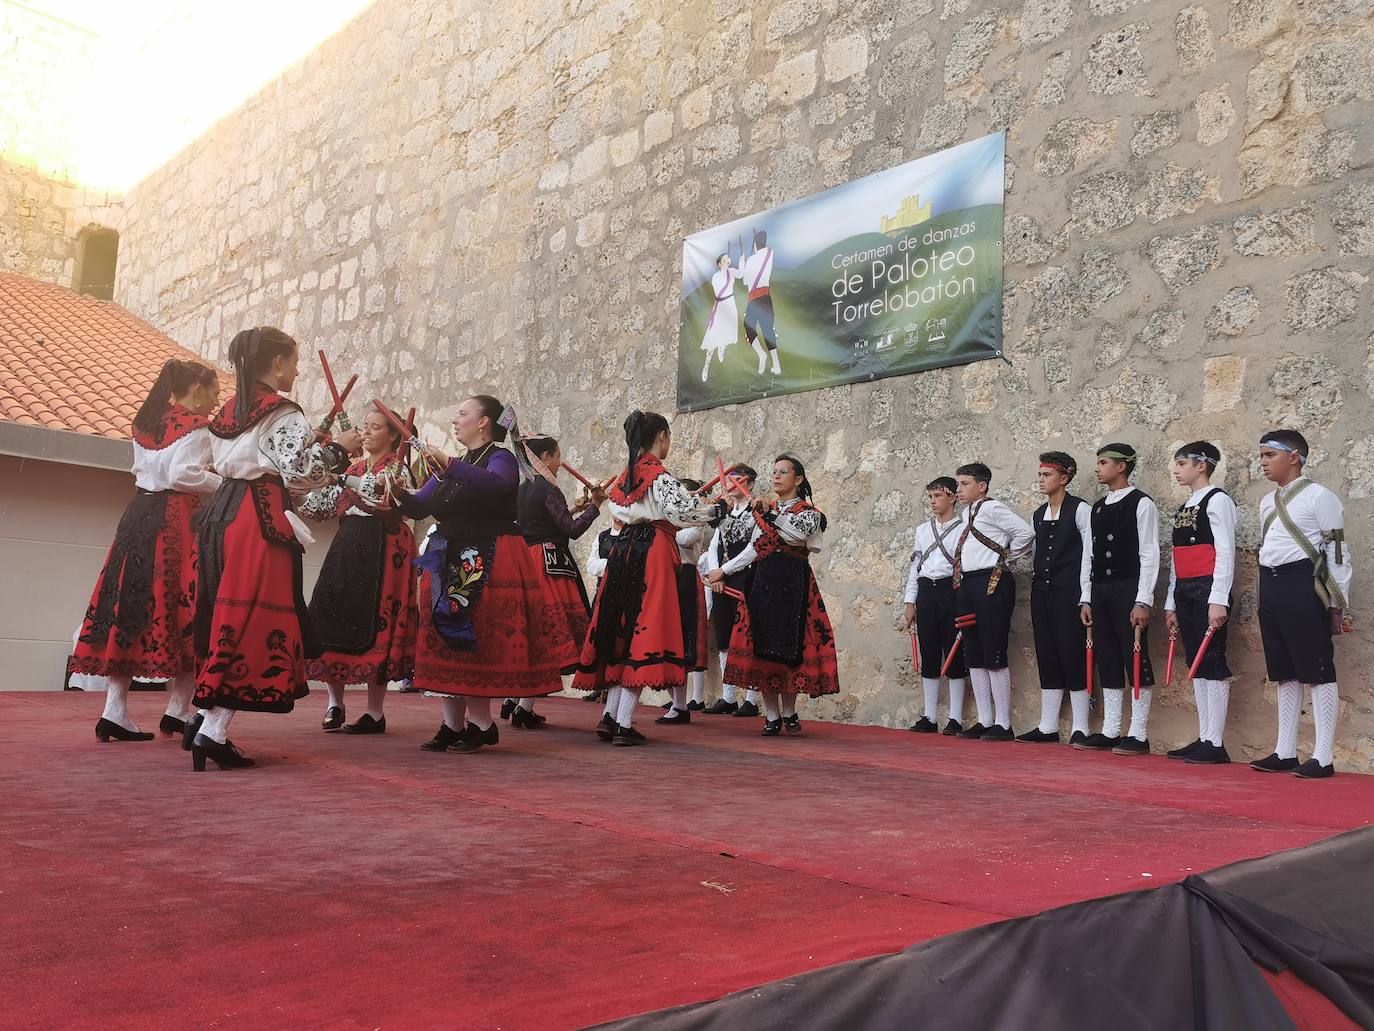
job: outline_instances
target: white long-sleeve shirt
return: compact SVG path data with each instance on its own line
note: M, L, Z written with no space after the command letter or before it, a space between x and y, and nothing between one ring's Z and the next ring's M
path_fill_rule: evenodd
M1212 530L1216 555L1212 586L1207 603L1229 607L1235 567L1235 532L1237 517L1237 507L1231 496L1219 491L1206 504L1206 516ZM1164 610L1175 611L1174 595L1177 578L1176 565L1171 561L1169 585ZM1196 508L1214 487L1209 486L1193 491L1183 508Z
M190 432L162 448L151 450L134 443L132 468L137 488L149 492L172 491L194 494L213 494L219 487L223 478L211 469L214 459L212 443L214 439L208 428L202 427Z
M716 527L707 546L702 552L698 561L698 568L703 578L713 570L719 567L721 554L726 551L725 542L731 539L731 535L741 532L737 528L747 523L747 530L744 534L752 540L756 528L750 509L750 501L735 501L731 510Z
M1075 523L1081 544L1081 554L1079 575L1080 591L1080 605L1091 605L1091 572L1093 551L1091 525L1091 505L1081 499L1075 511ZM1042 521L1052 523L1058 520L1062 509L1051 509L1047 503Z
M1154 592L1158 577L1160 561L1159 515L1157 505L1147 496L1143 496L1136 507L1135 514L1138 540L1140 569L1135 604L1152 607L1154 603ZM1130 484L1117 490L1109 491L1105 498L1105 505L1116 504L1136 488Z
M593 546L585 564L585 570L594 580L598 580L605 572L608 560L600 554L600 536ZM612 539L619 535L619 531L614 527L610 527L610 534Z
M770 248L755 251L742 261L738 271L738 275L747 291L768 288L774 268L774 251Z
M1009 563L1027 552L1034 544L1034 531L1030 525L999 500L988 498L969 506L961 515L963 525L956 535L963 540L961 551L955 553L964 574L993 568L1002 558L975 538L971 531L963 536L971 518L977 530L991 540L1007 549L1006 561Z
M1298 530L1314 548L1324 553L1331 576L1348 605L1353 571L1348 546L1340 547L1341 562L1336 561L1336 542L1331 535L1344 529L1343 507L1336 495L1324 486L1300 477L1283 489L1286 510ZM1307 558L1307 554L1290 535L1275 512L1274 491L1261 499L1259 512L1261 528L1273 517L1260 545L1258 560L1261 566L1271 568ZM1299 490L1299 486L1305 483L1311 484Z
M805 546L809 553L819 553L822 548L823 530L821 526L821 514L813 508L797 509L799 499L793 498L779 504L774 526L787 544L799 547ZM763 531L756 523L749 542L738 555L718 567L727 576L746 568L758 559L755 543Z
M680 562L685 565L697 566L706 544L706 537L704 528L699 525L681 528L675 536L679 551Z
M950 577L953 571L951 562L963 521L960 513L956 512L944 524L933 518L918 525L915 534L915 545L907 579L904 598L905 603L914 605L917 599L918 582L921 577L934 580ZM935 546L937 535L943 547Z

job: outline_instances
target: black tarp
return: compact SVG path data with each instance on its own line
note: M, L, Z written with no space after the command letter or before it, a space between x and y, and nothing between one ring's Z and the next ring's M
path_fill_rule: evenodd
M710 1001L634 1017L601 1026L649 1031L762 1031L816 1027L894 1031L926 1027L949 1031L973 1029L1152 1031L1265 1031L1295 1027L1256 964L1274 972L1289 969L1362 1027L1374 1028L1374 827L1366 827L1296 850L1231 865L1160 888L1097 899L933 939L902 951L816 970Z

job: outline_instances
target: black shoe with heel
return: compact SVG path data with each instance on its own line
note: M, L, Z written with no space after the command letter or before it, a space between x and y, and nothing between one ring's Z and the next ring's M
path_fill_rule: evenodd
M198 733L204 721L204 714L197 711L187 723L182 735L181 748L185 751L191 751L194 739Z
M159 724L159 732L164 735L170 737L184 734L186 730L186 721L179 719L168 714L164 714L161 718Z
M517 704L513 699L505 699L502 704L499 711L499 717L503 720L510 720L516 708Z
M152 732L131 731L116 723L101 717L95 727L95 735L102 742L107 742L111 740L128 741L140 741L153 740L155 736Z
M511 715L510 722L512 727L523 729L541 729L546 722L546 717L535 712L526 709L522 706L517 706Z
M230 741L219 743L198 733L194 739L191 751L194 771L204 772L207 759L211 760L221 769L250 768L255 766L255 761L247 756Z

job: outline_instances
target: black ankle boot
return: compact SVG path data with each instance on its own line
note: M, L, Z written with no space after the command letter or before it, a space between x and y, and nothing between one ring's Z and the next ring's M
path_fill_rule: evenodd
M222 770L255 767L255 761L247 756L230 741L220 743L197 733L192 746L193 771L204 772L207 758L211 760Z
M440 728L430 740L424 743L420 747L425 750L440 752L446 751L448 747L460 738L460 732L452 729L445 723L441 723Z

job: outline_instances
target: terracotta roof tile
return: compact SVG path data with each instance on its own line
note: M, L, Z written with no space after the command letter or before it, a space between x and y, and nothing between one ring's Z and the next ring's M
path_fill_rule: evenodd
M0 271L0 420L115 438L128 438L131 422L164 361L170 357L195 358L199 357L117 305L17 274Z

